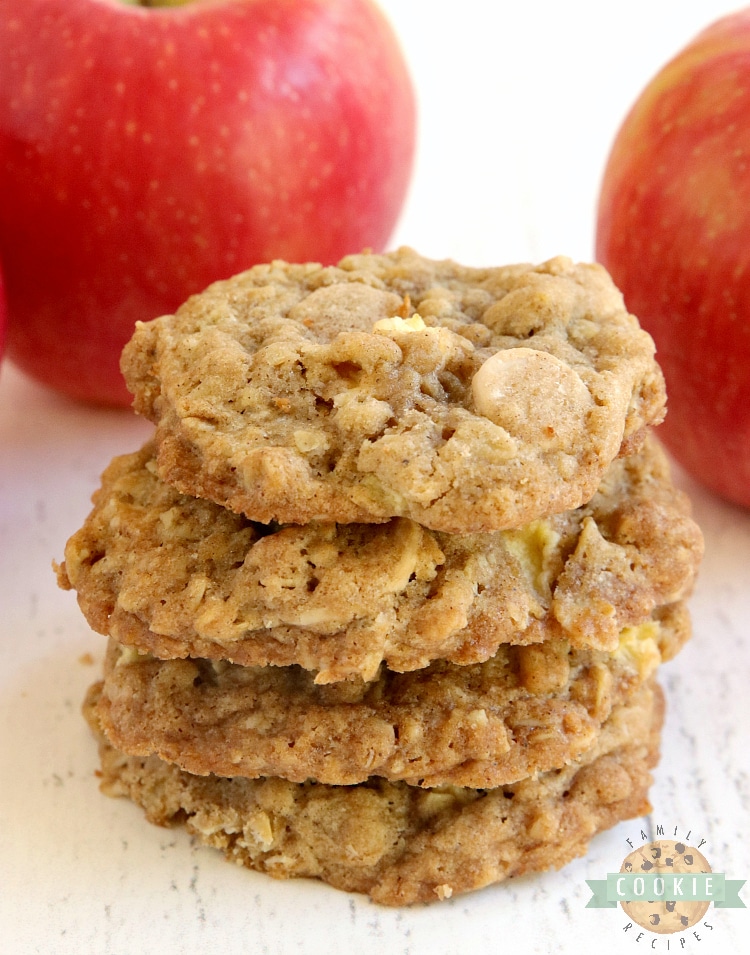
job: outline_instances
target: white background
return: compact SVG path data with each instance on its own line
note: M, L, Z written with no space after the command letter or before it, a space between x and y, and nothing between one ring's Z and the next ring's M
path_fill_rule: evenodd
M640 839L641 826L661 824L698 843L716 871L750 880L750 594L750 514L718 501L677 472L677 481L690 492L707 541L707 555L693 600L695 639L664 671L669 709L651 819L622 824L594 841L589 855L558 873L523 879L431 907L394 911L308 881L279 882L226 864L218 853L195 847L184 833L150 827L135 807L97 793L95 748L78 710L86 687L98 674L104 640L88 631L72 595L57 591L50 566L85 515L100 472L113 455L138 448L149 428L127 412L84 409L31 383L6 364L0 377L0 950L11 955L119 955L153 953L402 953L411 955L512 952L612 953L667 950L667 937L626 935L621 911L587 910L586 878L603 878ZM714 0L574 0L551 2L383 0L411 64L420 104L420 145L413 186L393 244L408 243L427 255L450 256L474 265L541 259L560 253L591 259L598 183L612 138L628 107L655 71L700 29L733 6ZM711 909L699 938L669 936L671 951L736 953L750 935L750 911Z

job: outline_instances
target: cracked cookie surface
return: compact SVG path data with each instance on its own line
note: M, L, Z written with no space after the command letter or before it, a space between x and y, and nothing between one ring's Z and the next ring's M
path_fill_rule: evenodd
M353 677L373 679L382 663L397 671L415 670L438 658L465 665L489 659L503 643L529 644L562 637L578 648L615 649L622 628L639 624L659 605L675 601L691 588L702 550L702 537L690 514L688 499L672 485L664 453L650 437L639 452L613 462L593 500L581 508L533 522L517 530L457 536L428 530L403 517L381 524L318 524L278 527L256 524L213 503L182 495L157 477L152 446L115 459L105 473L91 513L67 545L59 577L62 587L74 587L90 626L122 643L161 657L209 657L254 666L299 664L323 684Z
M94 685L86 700L85 713L100 742L102 791L111 796L126 796L142 807L150 821L163 826L183 825L201 841L224 852L227 859L278 878L314 877L343 890L369 894L376 902L394 906L444 899L527 873L557 869L586 852L590 840L597 832L650 811L648 791L657 759L664 701L658 686L646 682L626 703L614 709L593 746L577 761L561 769L521 780L512 786L483 790L449 787L426 790L377 778L349 788L277 780L193 776L158 758L127 756L113 747L99 729L96 702L102 687Z
M481 269L425 259L407 248L389 254L349 256L335 267L274 263L254 268L193 297L174 314L140 325L123 353L122 367L137 410L155 422L159 475L182 492L209 499L262 523L375 522L406 516L427 527L453 533L485 532L523 525L536 518L577 507L592 496L612 460L638 446L646 429L663 418L665 395L652 340L625 309L622 298L603 269L558 258L536 267L525 265Z
M613 708L653 675L662 660L672 657L689 637L690 623L683 603L664 608L646 624L623 630L617 652L573 651L565 640L524 647L503 647L486 663L464 667L439 661L422 670L400 675L386 670L373 682L350 681L317 686L308 672L296 667L247 667L195 659L161 661L110 642L98 716L106 734L117 748L137 756L154 754L193 773L254 777L272 775L298 782L313 779L326 784L351 785L374 775L426 787L449 784L478 788L492 787L565 765L590 747Z

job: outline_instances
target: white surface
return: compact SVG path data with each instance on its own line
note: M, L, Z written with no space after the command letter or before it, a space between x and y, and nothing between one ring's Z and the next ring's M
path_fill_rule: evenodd
M150 827L134 805L105 798L97 792L95 747L79 714L83 692L99 671L104 639L89 632L72 595L57 591L50 566L85 515L100 473L112 455L139 447L149 426L126 413L83 408L42 390L6 365L0 377L0 786L0 951L15 955L121 955L149 953L409 953L575 952L579 955L657 950L670 951L737 953L750 934L750 911L711 909L698 939L627 934L622 911L588 910L586 881L619 869L630 839L639 845L641 826L661 824L698 844L717 872L750 880L750 696L746 690L750 673L750 513L734 509L678 477L691 494L708 543L706 558L693 601L695 640L663 671L669 705L663 756L652 795L655 810L651 819L624 824L595 840L589 855L557 873L521 880L428 908L392 912L310 881L279 882L226 864L218 853L194 846L185 834ZM421 146L413 189L394 243L406 242L431 255L448 255L475 265L539 259L561 252L583 260L592 256L594 203L606 152L624 112L655 70L701 27L732 7L716 0L635 0L619 5L583 0L509 3L384 0L412 65L421 105Z

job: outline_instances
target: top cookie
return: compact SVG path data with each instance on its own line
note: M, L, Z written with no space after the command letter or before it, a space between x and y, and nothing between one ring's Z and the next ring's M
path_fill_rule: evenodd
M277 262L254 268L189 299L176 313L139 326L123 353L122 368L137 411L155 421L159 476L184 493L206 498L260 522L381 522L404 515L431 529L460 533L506 529L588 502L613 458L636 447L645 428L663 418L665 395L652 340L625 309L621 296L602 267L557 258L537 267L467 268L450 261L430 261L407 248L385 255L349 255L335 267Z

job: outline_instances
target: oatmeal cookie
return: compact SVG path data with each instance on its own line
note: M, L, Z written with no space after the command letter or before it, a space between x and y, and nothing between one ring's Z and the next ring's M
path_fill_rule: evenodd
M84 710L100 742L102 791L110 796L127 796L144 809L149 821L163 826L183 825L201 841L222 850L228 859L277 878L314 877L346 891L366 893L379 903L395 906L444 899L527 873L555 869L584 854L593 835L619 822L649 813L648 790L658 755L664 700L658 687L647 683L611 714L595 742L578 761L560 769L525 778L513 785L483 791L450 786L427 790L374 778L355 786L339 787L310 783L295 784L277 778L253 779L194 776L155 757L128 756L116 750L98 728L100 686L92 686Z
M614 654L572 650L566 641L550 641L528 647L503 647L486 663L462 667L440 661L406 675L384 670L374 682L349 681L319 686L301 667L247 667L195 659L162 661L110 642L105 668L104 686L98 706L103 728L115 747L133 755L156 755L192 773L228 776L279 776L298 783L311 779L327 784L350 785L376 775L425 787L449 784L478 788L493 787L568 764L591 746L613 708L653 675L664 656L671 656L689 635L689 620L683 604L665 609L649 623L623 631L620 648Z
M397 671L414 670L442 658L462 665L487 660L504 643L527 644L562 636L574 646L614 650L623 627L641 624L656 606L677 600L691 587L702 549L701 534L691 518L687 498L672 485L665 456L652 437L639 452L613 462L594 500L578 509L532 522L521 529L474 535L451 535L426 529L404 517L381 524L258 525L211 502L183 495L157 477L153 447L115 459L106 471L91 514L68 543L59 576L61 586L76 588L81 608L93 629L161 658L207 657L253 666L297 664L316 673L316 683L326 683L354 677L373 680L382 661Z
M380 522L402 515L434 530L456 533L486 532L512 527L581 505L593 495L612 459L638 445L646 428L663 418L665 397L652 339L625 310L622 298L603 268L556 258L537 267L466 268L450 261L430 261L405 248L386 255L361 254L345 258L335 267L277 262L255 267L188 300L175 314L140 325L123 353L122 368L137 410L155 422L159 475L185 494L204 497L262 523Z

